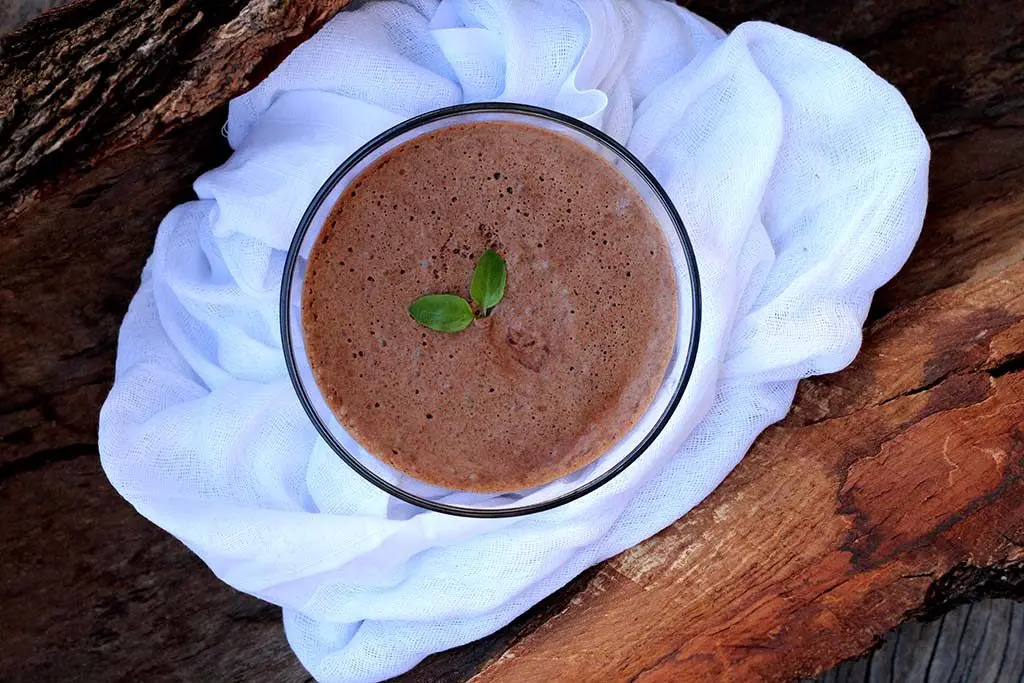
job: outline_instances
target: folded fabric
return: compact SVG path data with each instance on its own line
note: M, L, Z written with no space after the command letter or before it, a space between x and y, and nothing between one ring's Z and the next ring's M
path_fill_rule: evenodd
M160 226L154 249L121 330L115 382L100 418L101 459L112 484L145 516L182 540L228 584L282 606L288 639L305 666L321 681L375 681L406 671L428 654L479 638L504 625L587 567L642 541L685 514L718 485L764 428L786 415L799 379L840 369L856 355L871 297L904 263L920 231L926 200L928 146L901 95L850 54L805 36L762 22L741 25L728 35L682 8L657 0L411 0L372 2L342 13L287 58L261 85L230 103L227 133L234 156L195 182L198 199L173 209ZM696 249L704 295L700 352L692 381L670 424L648 452L610 484L562 508L522 518L479 521L426 512L393 500L357 476L319 439L300 406L286 373L278 326L278 299L284 256L301 215L324 180L359 144L411 115L475 99L513 101L551 107L598 126L628 146L657 175L681 214Z

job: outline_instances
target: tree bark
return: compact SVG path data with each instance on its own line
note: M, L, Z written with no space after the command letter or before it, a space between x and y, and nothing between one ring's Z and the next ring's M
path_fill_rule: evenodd
M266 75L287 50L309 35L349 0L163 0L142 3L119 0L77 0L46 13L22 29L3 38L0 53L0 203L5 213L16 212L72 171L92 167L122 149L137 146L210 112Z
M788 420L766 432L727 481L700 507L652 539L586 572L504 630L479 642L430 658L403 680L782 680L811 675L864 651L899 622L987 595L1024 597L1024 200L1024 17L1017 0L820 3L704 0L690 6L727 29L748 18L768 19L845 46L903 90L933 144L931 202L922 240L907 266L877 297L861 356L844 372L803 382ZM143 520L109 488L99 467L95 443L96 414L112 377L116 333L163 214L188 196L191 179L227 157L220 131L226 101L260 79L295 45L346 3L342 0L185 0L139 3L122 0L76 0L0 40L0 536L5 634L0 650L0 680L307 680L281 637L278 610L224 587L181 545Z

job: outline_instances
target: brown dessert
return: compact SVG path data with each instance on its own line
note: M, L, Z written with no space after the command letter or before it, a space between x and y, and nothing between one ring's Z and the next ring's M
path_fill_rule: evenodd
M654 399L671 356L677 328L676 284L665 237L641 196L611 164L569 137L528 125L493 121L450 125L400 145L369 166L338 200L312 251L304 283L302 319L309 361L317 382L340 422L371 454L419 480L455 489L486 492L519 490L548 482L592 462L628 432ZM506 259L508 278L505 296L489 315L457 333L436 332L416 324L407 311L411 301L429 292L467 296L476 260L489 247Z

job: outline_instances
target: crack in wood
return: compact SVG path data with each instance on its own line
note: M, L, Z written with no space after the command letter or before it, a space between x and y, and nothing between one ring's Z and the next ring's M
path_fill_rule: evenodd
M95 443L76 443L60 447L43 450L7 463L0 463L0 485L20 475L47 467L53 464L66 462L83 457L98 456L97 448Z
M930 585L922 605L918 610L911 612L908 616L925 620L935 619L959 605L974 603L984 598L999 598L1024 599L1024 562L1009 562L986 566L978 566L963 562L952 567Z
M1011 355L1001 362L987 369L987 373L994 378L999 378L1011 374L1024 371L1024 352Z

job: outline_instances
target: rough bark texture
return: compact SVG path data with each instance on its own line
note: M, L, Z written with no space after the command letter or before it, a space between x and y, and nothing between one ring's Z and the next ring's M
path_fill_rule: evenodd
M281 49L299 43L349 0L164 0L140 3L117 0L77 0L44 14L26 27L4 38L0 52L0 208L0 221L7 212L15 212L69 172L95 164L122 149L142 144L159 134L210 112L260 79L280 59Z
M803 383L791 417L765 434L724 485L690 515L650 540L590 571L497 635L427 660L404 680L784 680L813 674L866 650L900 621L989 594L1024 595L1024 83L1024 16L1018 0L856 2L702 0L691 7L728 28L747 18L769 19L847 47L903 90L933 143L932 199L922 241L905 270L878 295L861 356L847 371ZM184 0L143 3L79 0L0 40L0 534L4 635L0 649L0 680L307 680L280 635L279 611L221 585L184 547L142 519L110 489L100 470L95 447L96 414L112 375L116 332L163 213L187 196L191 179L227 154L219 131L227 98L251 84L345 0Z

